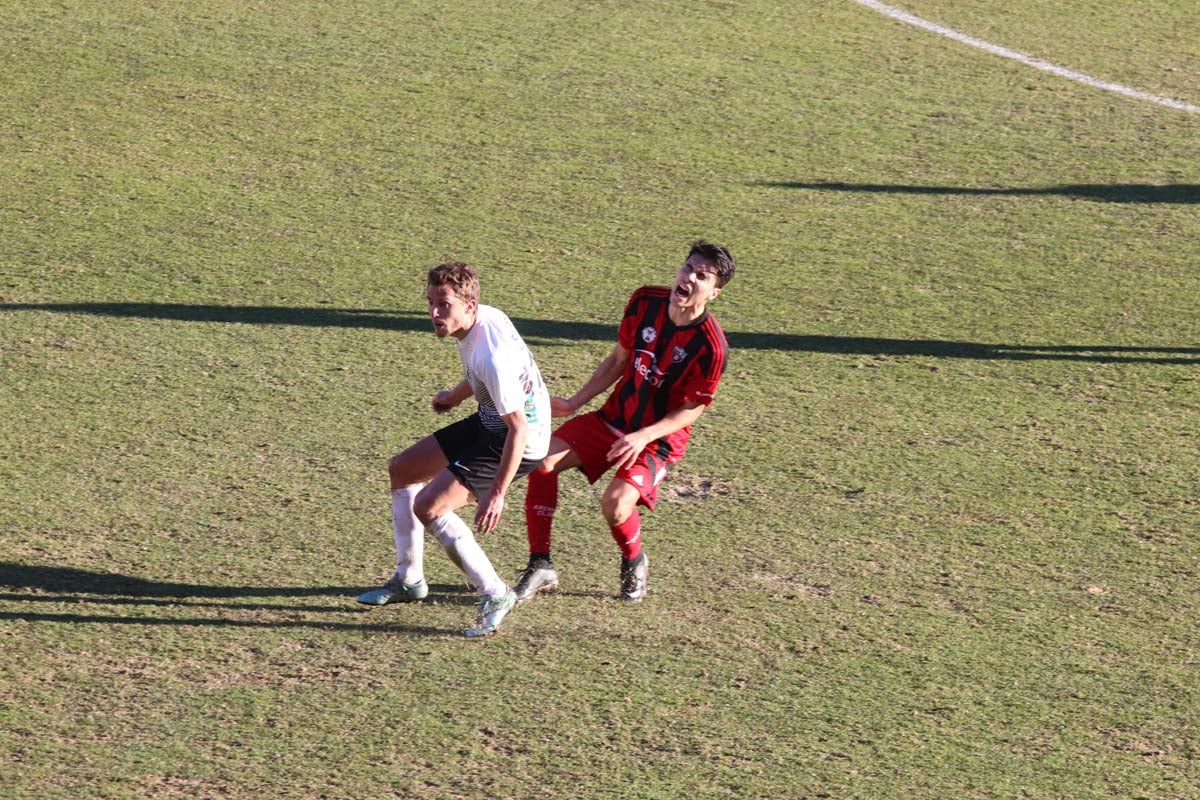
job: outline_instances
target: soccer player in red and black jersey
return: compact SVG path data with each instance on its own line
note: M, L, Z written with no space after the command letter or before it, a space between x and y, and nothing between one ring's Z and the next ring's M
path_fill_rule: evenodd
M683 457L692 426L713 399L726 365L728 346L724 332L707 307L734 275L735 263L727 248L700 240L694 243L670 286L645 286L634 292L626 307L615 347L573 397L551 397L552 416L569 417L616 381L615 389L601 408L567 421L553 433L548 452L539 469L530 474L526 497L526 522L530 551L529 563L515 589L519 604L539 593L558 589L558 577L550 558L551 525L557 506L559 472L578 467L592 484L615 466L616 470L602 493L601 510L622 553L620 598L636 602L646 595L648 562L642 550L640 504L652 510L667 469Z

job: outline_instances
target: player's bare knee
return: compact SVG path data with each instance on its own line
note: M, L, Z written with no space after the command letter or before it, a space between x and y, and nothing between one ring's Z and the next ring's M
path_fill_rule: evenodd
M408 478L404 465L402 455L395 455L388 461L388 470L391 488L396 489L412 483Z
M388 471L391 489L396 489L407 486L419 486L425 482L427 477L422 471L418 464L404 453L392 457L388 464Z
M440 508L440 498L423 493L419 493L415 499L413 505L413 513L423 525L427 526L434 520L441 516L443 512Z
M548 469L543 467L539 467L531 472L528 477L529 481L533 483L537 483L554 479L558 471L552 468Z
M617 525L623 523L632 514L637 498L631 499L625 495L607 491L601 498L601 507L602 513L609 525Z

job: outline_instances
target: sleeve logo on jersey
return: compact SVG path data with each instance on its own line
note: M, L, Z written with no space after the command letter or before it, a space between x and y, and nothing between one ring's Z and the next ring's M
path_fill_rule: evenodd
M653 343L657 337L657 331L652 326L647 326L642 329L641 334L643 341L648 344Z

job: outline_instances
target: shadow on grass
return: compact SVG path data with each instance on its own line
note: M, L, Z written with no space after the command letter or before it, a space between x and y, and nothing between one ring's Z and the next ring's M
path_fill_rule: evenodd
M221 586L152 581L114 573L95 572L72 568L3 563L0 567L0 587L19 591L0 594L0 601L32 603L63 603L100 606L136 606L235 610L265 612L367 614L375 610L354 603L352 598L366 587L328 586L296 587ZM461 630L399 625L385 622L367 624L274 618L266 620L215 618L150 617L135 615L115 615L0 611L0 619L76 623L207 626L337 629L424 634L461 634ZM347 597L345 604L316 606L272 603L232 603L192 602L228 598L321 597L332 595ZM431 584L430 604L473 606L477 599L461 584Z
M760 182L753 185L762 187L862 193L981 196L1040 196L1055 195L1102 202L1124 203L1200 204L1200 184L1081 184L1038 187L992 188L827 182Z
M103 606L129 606L215 608L234 610L280 611L296 611L330 613L358 612L364 610L346 605L304 605L273 603L241 603L198 601L191 597L180 597L169 599L160 599L145 597L124 597L75 593L34 594L0 593L0 602L17 602L47 604L73 604Z
M157 617L53 613L0 612L0 620L13 620L70 624L87 624L195 627L244 628L280 628L311 629L325 631L353 631L387 633L400 633L423 636L450 636L461 637L463 628L440 628L381 622L364 624L313 620L280 619L276 618L259 620L193 617Z
M155 581L113 573L96 572L67 567L0 563L0 587L18 590L24 589L75 595L123 596L144 599L150 598L205 599L259 597L311 597L353 595L364 590L359 587L335 586L290 587L246 586L221 586Z
M1200 364L1200 347L1115 346L1111 345L1030 345L981 343L960 341L726 331L732 348L849 355L886 356L918 356L953 359L998 360L1061 360L1114 363ZM309 307L227 306L144 303L49 303L41 304L0 304L0 311L34 311L176 321L378 329L431 333L430 323L424 314L374 309L348 309ZM615 342L616 327L603 324L517 317L513 321L528 339Z

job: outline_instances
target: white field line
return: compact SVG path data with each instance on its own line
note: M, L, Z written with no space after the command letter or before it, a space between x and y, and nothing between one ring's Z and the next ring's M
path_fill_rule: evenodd
M1033 68L1093 87L1105 90L1136 99L1191 113L1200 113L1199 106L1155 95L1118 84L1097 79L969 36L913 15L899 9L874 0L852 0L854 2L905 23L923 29L952 40L983 50L992 54L1017 61Z

